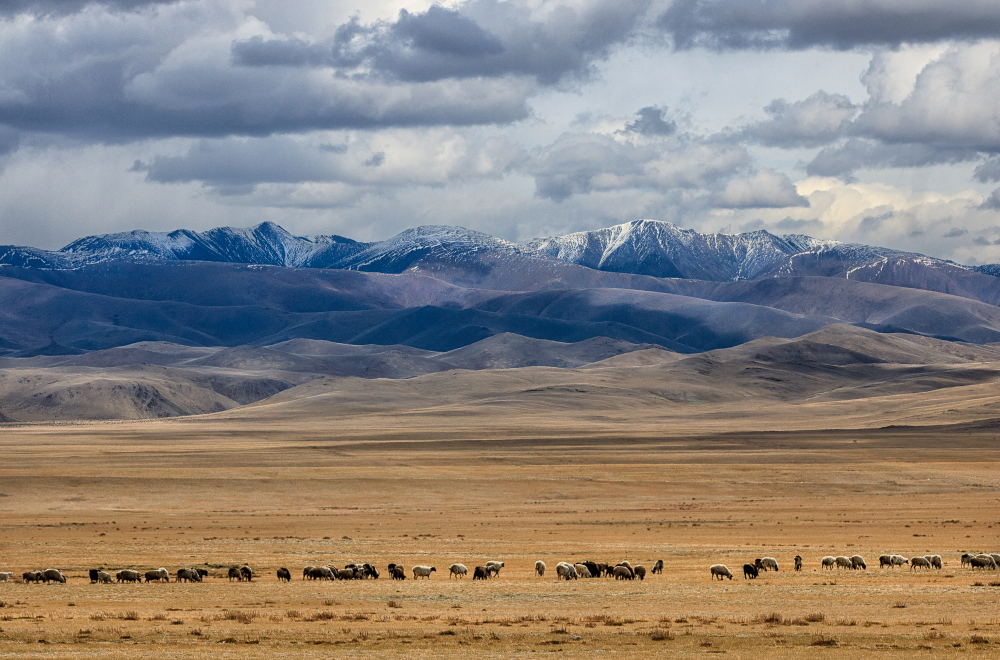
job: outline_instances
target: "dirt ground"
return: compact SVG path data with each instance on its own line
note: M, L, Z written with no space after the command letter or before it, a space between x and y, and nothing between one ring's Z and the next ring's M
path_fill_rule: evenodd
M956 392L893 402L858 402L849 416L842 401L805 409L705 409L673 417L618 405L594 418L578 408L403 411L332 410L325 400L179 420L4 427L0 432L0 571L14 571L16 580L0 584L0 657L64 658L101 657L529 657L556 652L575 657L725 654L733 658L892 657L919 650L920 657L995 657L1000 643L1000 572L975 572L959 565L962 551L1000 552L1000 447L996 425L969 411L973 397ZM588 560L646 565L663 559L667 570L642 581L555 580L556 562ZM206 567L213 575L201 584L89 584L88 569L157 568ZM301 580L303 565L373 562L384 574L380 580L323 582ZM879 569L878 555L943 555L943 570ZM447 578L450 564L480 565L491 559L506 562L499 577L484 583ZM866 571L823 571L823 555L864 555ZM58 567L68 576L67 584L21 584L22 571ZM744 581L741 565L764 555L777 558L781 570ZM246 563L259 575L252 583L228 582L225 568ZM409 580L392 582L384 573L389 561L406 565ZM417 563L437 567L430 580L415 581L408 569ZM727 563L734 580L710 580L709 565ZM940 425L885 428L902 415ZM292 583L277 582L277 567L291 569ZM980 388L974 391L994 409L996 397ZM548 565L544 578L533 574L536 559ZM796 553L806 561L802 573L791 570Z

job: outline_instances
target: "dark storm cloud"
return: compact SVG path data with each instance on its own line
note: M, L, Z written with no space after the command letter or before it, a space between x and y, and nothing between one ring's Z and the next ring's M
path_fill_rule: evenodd
M996 182L1000 180L1000 157L995 157L985 161L976 167L974 174L975 178L982 183Z
M134 10L153 5L172 4L180 0L3 0L0 4L0 16L8 16L22 14L43 15L64 15L75 13L88 6L97 5L117 10Z
M396 21L363 25L355 20L340 26L330 40L313 44L294 39L265 39L258 37L232 44L233 60L245 66L325 66L343 69L357 75L370 75L399 81L420 82L477 77L531 76L541 85L555 85L569 78L586 79L594 62L607 56L611 49L632 37L650 5L650 0L597 1L582 9L561 6L541 20L534 18L526 6L497 0L470 0L450 9L435 5L422 14L402 10Z
M1000 5L993 0L869 0L862 2L855 0L676 0L658 19L659 26L671 36L676 49L688 49L700 46L716 49L802 49L818 46L844 50L858 47L897 46L903 43L927 43L948 40L973 40L1000 36Z
M807 166L807 173L812 176L848 176L858 169L904 168L964 162L981 158L979 152L958 146L914 143L888 144L875 140L852 138L843 144L822 149Z

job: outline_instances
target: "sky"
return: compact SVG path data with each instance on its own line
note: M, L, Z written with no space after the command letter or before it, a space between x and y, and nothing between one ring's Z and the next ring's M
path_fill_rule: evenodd
M205 229L273 221L298 235L338 234L360 240L380 240L420 224L459 225L518 242L650 217L704 232L766 231L886 246L975 265L1000 262L1000 4L994 0L532 0L395 1L275 0L7 0L0 4L0 243L56 249L83 235L133 230Z

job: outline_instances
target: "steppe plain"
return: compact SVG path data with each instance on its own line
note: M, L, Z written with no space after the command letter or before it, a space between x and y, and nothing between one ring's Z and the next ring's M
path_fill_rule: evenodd
M1000 644L1000 574L973 572L959 564L962 551L1000 551L1000 353L996 346L976 346L836 327L796 340L767 340L688 358L657 349L635 351L581 367L441 371L405 380L321 377L244 407L210 414L159 420L4 424L0 434L0 571L60 568L70 578L65 586L0 583L0 657L92 657L533 657L550 652L575 657L715 656L742 658L994 657ZM429 564L438 568L429 581L302 582L303 565L353 562ZM553 570L559 560L666 562L665 573L629 583L603 579L557 582ZM87 569L207 567L214 575L201 584L91 585ZM943 555L941 571L879 570L877 556L887 552ZM492 558L507 563L498 578L486 582L447 579L449 564L479 565ZM821 556L861 553L868 561L867 571L822 571ZM741 564L763 556L777 557L781 570L743 581ZM260 575L250 584L223 579L226 567L245 563ZM725 562L736 575L732 581L711 581L708 566ZM274 576L281 565L297 578L285 585ZM543 579L532 572L538 558L549 566ZM796 553L806 560L803 572L790 570Z

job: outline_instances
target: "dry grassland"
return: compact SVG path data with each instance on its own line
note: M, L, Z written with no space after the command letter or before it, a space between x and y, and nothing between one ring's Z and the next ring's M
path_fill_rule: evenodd
M463 383L441 405L372 405L376 383L363 382L331 394L319 383L312 394L206 417L147 422L9 426L0 430L0 571L60 568L69 578L67 585L0 584L0 657L390 657L620 657L681 656L749 658L995 657L1000 646L1000 572L973 573L958 563L961 551L1000 551L1000 449L996 387L980 385L925 394L796 405L681 405L582 397L569 385L551 386L531 399L506 400L501 393L479 408L462 403ZM353 562L430 564L438 568L430 581L303 582L303 565ZM587 560L668 565L665 573L629 583L603 579L557 582L553 571L558 560ZM214 575L202 584L90 585L87 569L208 567ZM877 556L886 552L943 555L942 571L879 570ZM507 562L499 578L486 582L448 580L447 566L456 561L473 567L491 558ZM818 560L826 554L863 554L868 571L821 571ZM775 556L782 570L747 582L740 576L743 562ZM261 576L252 583L231 583L222 577L227 566L245 563ZM708 566L725 562L737 576L731 581L710 581ZM278 584L274 570L284 565L296 579ZM549 564L544 579L532 574L538 558ZM794 555L805 558L805 571L791 571Z

